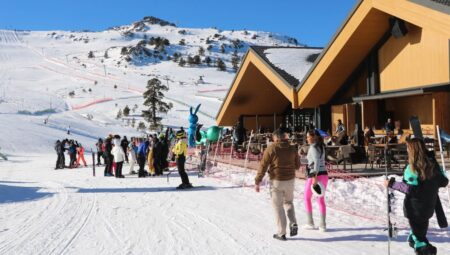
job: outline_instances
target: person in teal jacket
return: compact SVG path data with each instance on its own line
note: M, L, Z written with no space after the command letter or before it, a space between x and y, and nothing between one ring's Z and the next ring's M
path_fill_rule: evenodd
M411 230L408 240L411 247L414 248L416 254L421 255L433 255L437 253L437 248L430 244L426 236L429 224L429 219L433 216L438 199L439 188L447 186L449 181L435 159L427 157L427 150L422 140L415 138L407 142L408 160L408 165L405 170L402 182L396 182L394 177L384 184L393 189L401 192L405 194L403 209L404 215L408 220Z

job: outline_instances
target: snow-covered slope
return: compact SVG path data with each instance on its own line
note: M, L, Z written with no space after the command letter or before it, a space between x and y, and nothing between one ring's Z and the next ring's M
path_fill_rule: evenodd
M48 148L57 139L64 138L64 131L70 128L86 136L73 137L77 139L88 138L91 144L94 137L102 137L109 133L122 133L131 135L138 133L131 125L135 118L135 127L142 120L140 116L143 101L142 94L148 80L156 77L169 86L170 90L166 94L166 100L174 105L171 111L164 117L163 124L173 126L187 126L188 107L202 103L199 115L200 120L206 127L214 124L214 118L235 74L232 65L233 54L241 57L250 45L297 45L296 39L264 32L250 31L223 31L211 28L203 29L179 28L149 16L142 20L127 26L116 27L105 31L95 32L51 31L22 31L0 30L0 129L4 135L0 136L0 146L4 152L13 152L21 148L22 140L34 141L29 143L30 149L38 151ZM115 119L119 110L127 105L132 109L131 116L121 119ZM186 61L199 56L200 63L188 63L183 67L179 65L181 57ZM219 58L225 62L226 71L219 71L215 65ZM204 62L208 57L211 63ZM49 123L43 126L45 120Z

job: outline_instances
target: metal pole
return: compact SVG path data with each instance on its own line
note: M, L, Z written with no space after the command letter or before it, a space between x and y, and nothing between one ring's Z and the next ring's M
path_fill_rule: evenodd
M444 158L443 151L442 142L440 134L440 130L439 125L436 125L437 134L439 145L440 152L442 164L443 170L445 174L446 172L446 168ZM450 203L450 190L449 186L447 186L447 190L448 200Z
M92 150L92 161L93 173L94 178L95 176L95 154Z
M251 132L249 141L247 147L246 155L244 163L244 172L245 174L244 173L243 185L242 185L244 188L245 184L245 180L247 176L247 168L248 156L253 135L253 129Z

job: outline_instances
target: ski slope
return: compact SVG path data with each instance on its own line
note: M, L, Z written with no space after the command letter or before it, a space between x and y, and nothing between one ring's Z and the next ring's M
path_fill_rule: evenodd
M375 219L383 214L382 178L375 180L371 186L359 183L336 182L331 184L327 200L334 200L332 192L339 192L340 197L354 198L353 192L364 189L365 194L360 200L367 196L379 197L374 202L380 206L372 211L363 202L358 210L374 219L352 215L334 206L329 206L327 224L329 231L325 233L313 230L300 230L299 235L284 242L273 240L272 235L276 229L267 185L258 194L249 188L244 188L237 182L211 177L198 179L195 172L190 175L191 181L197 188L186 191L179 191L174 188L181 182L176 174L172 174L168 183L166 177L138 179L134 176L123 179L101 176L102 169L97 171L97 177L92 177L92 170L88 168L72 170L52 170L55 157L49 154L17 155L10 156L10 162L0 162L0 254L7 254L259 254L334 254L365 255L386 254L387 245L383 222ZM440 254L450 254L449 232L436 229L436 223L431 222L429 238L438 248ZM401 217L394 217L400 229L399 236L392 244L392 254L413 254L406 242L408 232ZM302 196L304 181L297 181L295 201L297 219L301 225L305 223ZM252 179L251 173L234 174L234 180ZM316 222L318 222L317 208L314 204ZM402 207L400 198L396 203L396 207ZM350 204L363 201L346 201ZM448 205L448 201L444 199L444 205Z

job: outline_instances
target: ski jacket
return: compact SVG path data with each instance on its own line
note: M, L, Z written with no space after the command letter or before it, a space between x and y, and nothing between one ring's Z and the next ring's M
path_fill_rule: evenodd
M61 149L61 142L57 142L56 144L55 142L55 151L58 153L56 154L60 154L62 152Z
M136 153L137 149L136 146L131 143L130 143L128 147L128 149L130 157L133 161L136 161Z
M98 142L97 144L96 142L97 152L103 152L103 142Z
M105 155L106 156L111 156L112 146L111 140L107 139L107 141L106 139L104 143L105 149L104 151Z
M389 185L392 189L405 193L405 197L403 205L404 216L409 219L413 219L426 220L432 217L436 206L436 200L437 202L439 188L447 186L449 181L437 162L434 159L434 167L435 175L432 179L428 179L423 181L418 177L417 173L413 172L409 165L405 169L402 182L390 182Z
M308 163L307 168L307 173L308 177L311 177L317 175L322 175L327 173L327 171L325 167L325 149L324 147L322 152L321 154L320 150L315 147L315 144L313 144L308 148L307 159Z
M114 162L119 163L119 162L123 162L125 159L125 154L121 146L114 146L111 152L114 158Z
M187 145L185 140L184 139L180 139L175 145L172 150L172 151L178 159L179 156L186 156L187 152Z
M153 155L153 160L156 162L161 162L162 158L163 150L163 145L161 141L159 141L154 144L152 149Z
M264 153L257 174L255 178L255 183L258 184L261 182L266 172L268 171L270 180L277 180L282 181L291 180L295 178L295 172L300 166L300 160L295 146L289 144L289 142L285 140L273 143L264 151Z
M80 155L84 155L85 150L84 147L80 146L82 147L78 147L77 150L79 154Z
M143 142L139 144L137 152L138 155L141 156L145 157L148 149L148 142Z

